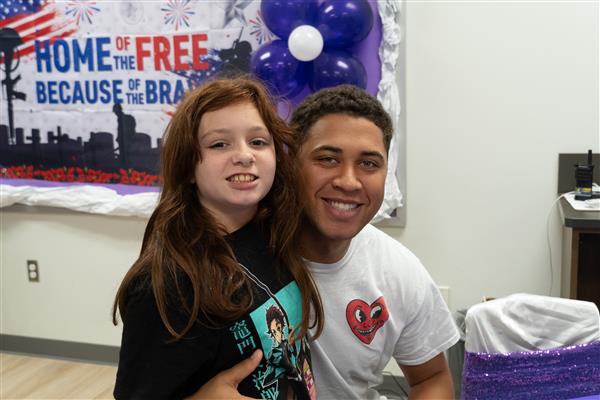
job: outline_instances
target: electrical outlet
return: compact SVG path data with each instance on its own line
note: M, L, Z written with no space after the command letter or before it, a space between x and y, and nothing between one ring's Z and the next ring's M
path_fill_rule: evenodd
M28 278L29 282L39 282L39 273L38 262L35 260L27 260L26 265L27 263L27 268Z

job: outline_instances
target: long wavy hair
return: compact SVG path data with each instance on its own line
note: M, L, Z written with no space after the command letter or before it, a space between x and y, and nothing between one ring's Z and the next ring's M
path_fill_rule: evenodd
M194 168L202 158L198 138L198 130L203 114L235 104L249 102L255 106L274 141L277 162L275 176L271 190L259 203L255 219L269 239L269 245L276 262L274 267L287 269L296 281L302 294L302 322L296 334L303 337L310 328L315 328L314 338L321 333L323 326L323 309L316 286L298 251L297 240L302 210L295 158L297 151L292 132L277 114L274 102L261 83L246 77L218 79L204 84L187 94L177 108L167 128L161 152L161 167L162 189L159 201L147 224L139 257L126 274L117 292L113 307L113 323L117 325L117 311L125 316L129 295L140 287L151 287L162 322L175 340L181 339L197 321L217 327L238 319L248 312L253 303L253 290L249 280L242 270L225 238L226 233L200 201L196 185L193 181ZM172 307L190 316L183 329L175 329L166 311ZM192 292L183 288L182 277L188 282Z

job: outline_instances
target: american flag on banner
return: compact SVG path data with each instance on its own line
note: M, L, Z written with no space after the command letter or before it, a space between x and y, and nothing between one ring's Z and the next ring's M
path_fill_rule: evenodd
M12 30L17 32L21 39L22 43L15 54L15 58L23 57L32 53L35 51L35 40L50 40L50 43L57 39L67 37L79 30L76 21L70 18L57 18L62 17L57 10L53 1L43 0L3 0L0 4L0 41L5 37L10 37L6 34Z

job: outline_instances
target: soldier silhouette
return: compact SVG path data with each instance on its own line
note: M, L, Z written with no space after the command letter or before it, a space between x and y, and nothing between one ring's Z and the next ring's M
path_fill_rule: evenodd
M122 167L128 167L128 150L129 152L136 133L136 120L132 115L124 113L121 104L116 103L113 107L113 112L116 113L118 126L117 131L117 140L118 146L119 158Z
M13 66L14 52L23 42L18 32L11 28L2 28L0 31L0 50L1 58L4 64L5 79L0 82L6 87L6 95L9 124L9 135L11 143L15 143L15 132L13 108L13 99L23 100L27 99L25 93L19 92L14 89L17 82L22 78L19 74L13 79L10 74L18 69L19 63ZM19 61L18 54L15 58Z
M234 76L237 74L246 73L250 71L250 62L252 49L250 43L246 41L239 41L239 39L234 41L233 45L231 49L224 49L219 51L219 56L224 64L221 71L221 77L224 73L227 76Z

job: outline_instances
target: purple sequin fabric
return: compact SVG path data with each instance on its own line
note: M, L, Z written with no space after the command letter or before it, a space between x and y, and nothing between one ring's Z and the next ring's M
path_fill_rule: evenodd
M514 400L520 399L551 400L562 400L595 395L600 399L600 341L588 344L529 352L497 353L482 353L466 352L463 373L462 396L463 400L484 400L491 399Z

